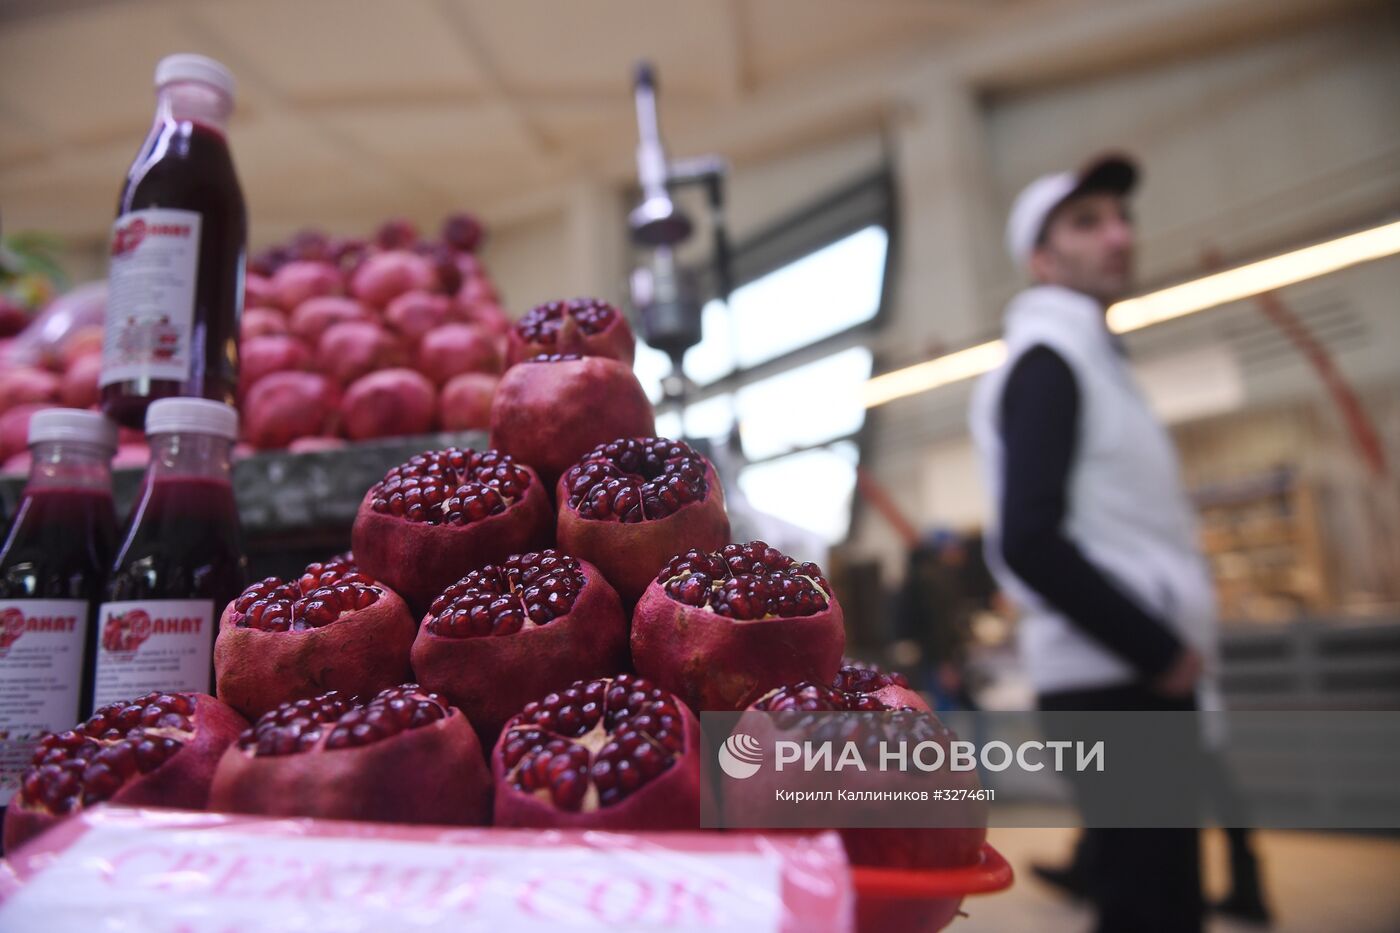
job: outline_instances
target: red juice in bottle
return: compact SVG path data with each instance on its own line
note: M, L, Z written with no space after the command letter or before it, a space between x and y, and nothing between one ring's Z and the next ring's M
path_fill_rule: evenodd
M220 63L199 55L179 54L164 58L156 68L157 105L154 123L127 175L120 197L110 245L109 288L101 378L103 408L107 415L127 427L141 427L149 402L160 397L191 396L233 403L237 382L239 321L243 298L243 273L247 223L245 207L224 132L233 104L234 83L231 74Z
M50 408L35 414L29 425L30 473L13 525L0 548L0 808L8 804L43 732L67 730L88 714L93 663L92 625L115 548L116 526L111 489L110 461L116 446L116 426L97 412Z
M138 502L127 524L99 611L96 638L94 708L155 691L213 692L212 651L220 613L247 585L247 568L230 477L232 445L237 435L237 412L229 405L202 399L158 399L148 410L146 425L152 453Z

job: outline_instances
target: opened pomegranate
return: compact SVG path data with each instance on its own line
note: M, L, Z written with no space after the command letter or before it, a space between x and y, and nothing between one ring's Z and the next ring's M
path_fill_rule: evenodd
M628 666L628 622L617 594L595 565L549 549L520 555L475 570L447 588L432 603L412 647L413 675L427 688L441 692L470 719L484 743L493 742L504 722L528 701L577 681L615 673Z
M539 355L559 353L609 357L631 365L635 355L635 339L625 317L611 304L596 298L577 298L567 301L553 301L537 306L525 314L509 333L508 365Z
M816 564L799 562L760 541L728 545L714 551L692 549L672 559L652 580L634 613L631 641L636 671L675 693L697 710L740 710L767 691L794 681L830 682L840 666L845 642L843 614L833 591Z
M532 465L553 491L559 477L582 456L599 445L623 437L652 436L655 422L651 404L630 366L609 358L551 354L534 358L510 367L500 381L492 407L491 434L492 445Z
M477 451L467 448L449 448L420 454L387 472L382 480L370 488L360 504L352 532L353 551L362 570L394 588L420 616L445 589L471 570L552 544L554 523L548 494L532 468L496 450Z
M493 749L492 766L497 785L495 820L497 826L584 828L620 830L673 830L698 828L701 795L699 726L692 712L677 697L641 678L622 673L614 677L582 682L530 702L509 721Z
M308 566L300 577L285 581L273 576L253 584L223 610L214 653L218 697L251 719L286 701L313 697L332 689L352 695L369 695L405 680L409 672L409 653L418 627L400 596L358 569L350 557L342 556Z
M906 677L898 672L888 672L872 664L844 657L841 666L830 685L833 689L847 693L873 696L890 708L911 707L917 709L929 709L920 693L912 689Z
M363 703L335 692L283 704L261 716L224 755L215 775L208 802L211 809L239 813L412 823L482 825L490 818L491 778L479 742L466 718L442 697L410 683L382 690Z
M653 437L619 438L594 448L561 477L558 489L558 540L561 548L591 561L600 568L630 608L636 604L658 571L675 555L693 547L706 551L717 549L730 539L722 486L711 464L685 442Z
M225 750L248 724L230 707L211 696L192 693L151 693L126 703L111 704L98 709L90 719L68 731L44 734L4 818L4 846L8 853L68 815L103 802L202 810L206 805L215 768Z

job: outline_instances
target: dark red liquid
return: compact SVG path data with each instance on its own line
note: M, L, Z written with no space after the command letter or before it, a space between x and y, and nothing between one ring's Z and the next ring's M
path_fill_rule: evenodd
M0 551L0 599L85 599L89 604L89 632L101 597L116 546L117 529L112 497L107 492L78 488L46 488L25 493L8 537ZM90 707L94 653L90 644L84 654L81 711Z
M242 280L247 227L245 206L225 137L218 130L190 121L169 121L158 126L146 140L130 169L119 200L118 216L140 209L161 208L196 211L202 216L199 260L191 334L191 374L186 382L142 378L106 385L101 396L104 412L123 426L142 428L147 405L154 399L172 396L204 397L234 405L238 369L238 333L243 291Z
M105 601L173 599L212 599L215 616L247 586L247 562L243 552L232 487L227 481L190 477L157 479L146 486L132 516L115 567L107 583Z

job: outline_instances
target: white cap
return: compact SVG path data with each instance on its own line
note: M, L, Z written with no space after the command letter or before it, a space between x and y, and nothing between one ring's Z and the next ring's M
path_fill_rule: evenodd
M176 433L191 433L218 436L233 441L238 437L238 413L232 406L212 400L180 397L159 399L150 404L146 414L145 429L147 434Z
M213 87L232 99L235 94L235 80L229 69L219 62L209 57L192 53L180 53L167 56L158 63L155 72L155 85L158 90L168 84L183 81L197 81Z
M28 444L69 441L96 444L115 452L118 438L116 424L100 413L81 409L51 408L38 411L30 419L28 430Z
M1017 196L1008 218L1005 234L1006 249L1018 268L1025 269L1053 211L1073 196L1094 191L1107 191L1122 195L1129 193L1136 183L1138 172L1136 165L1130 158L1116 153L1096 157L1078 171L1065 171L1043 176L1030 183Z

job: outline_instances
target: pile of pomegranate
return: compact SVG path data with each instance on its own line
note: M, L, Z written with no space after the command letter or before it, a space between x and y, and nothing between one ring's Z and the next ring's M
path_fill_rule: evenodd
M634 338L620 314L604 302L588 299L544 304L508 330L489 358L512 361L492 399L490 448L428 450L391 469L363 495L352 531L352 550L290 576L256 581L223 610L215 652L217 697L157 695L103 710L77 729L45 739L6 822L6 838L23 839L67 813L101 800L207 807L245 813L431 823L628 830L695 828L709 791L701 776L700 710L808 716L825 711L889 711L928 716L922 727L936 740L949 736L902 677L843 660L846 633L838 595L820 567L757 541L733 543L720 479L702 452L682 441L655 437L651 409L630 367ZM455 360L475 359L466 343L438 355L434 335L483 332L483 323L439 323L410 303L439 299L443 264L463 274L457 292L476 280L466 252L422 253L410 228L390 226L373 245L302 244L316 256L261 257L272 302L292 309L289 333L330 338L357 327L369 338L418 336L421 374L391 369L350 376L343 403L353 423L402 423L417 411L393 380L422 380L423 408L430 409ZM855 862L913 867L965 864L977 858L984 830L843 831ZM276 398L291 378L338 384L344 377L296 370L264 376L247 399ZM472 227L453 220L443 240L473 246ZM346 366L349 350L327 351L327 365ZM750 730L784 728L781 716ZM290 407L310 408L311 391Z

